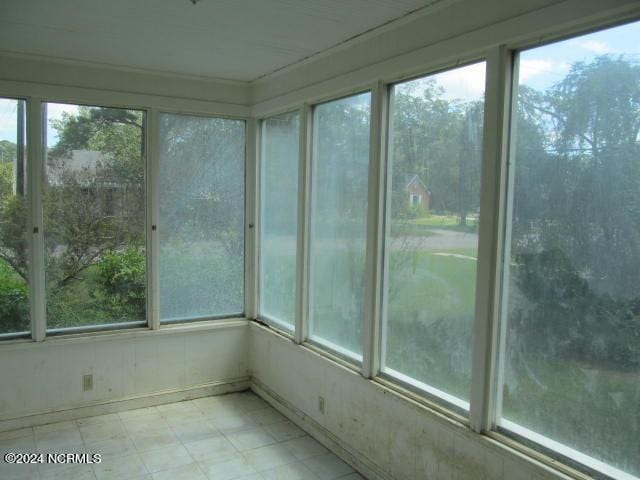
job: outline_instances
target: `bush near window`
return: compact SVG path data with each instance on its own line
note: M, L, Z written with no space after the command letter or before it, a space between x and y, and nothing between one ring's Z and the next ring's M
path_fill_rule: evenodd
M98 277L107 296L106 301L113 307L121 307L136 313L136 318L144 318L146 285L145 277L146 271L146 260L143 248L131 246L124 250L111 252L104 255L98 264Z
M11 267L5 262L0 260L0 332L29 331L29 325L28 318L29 314L28 289L26 284L23 279L16 275Z
M145 258L143 249L145 234L145 165L144 114L138 111L109 108L79 106L76 113L63 113L60 119L48 118L49 124L58 133L47 146L45 165L45 185L43 198L46 272L47 326L53 328L97 325L145 320Z

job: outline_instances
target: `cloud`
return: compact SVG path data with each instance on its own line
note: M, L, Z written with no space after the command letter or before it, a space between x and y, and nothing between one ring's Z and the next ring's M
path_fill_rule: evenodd
M529 60L523 60L520 62L519 69L520 81L525 82L530 79L534 77L547 74L553 70L553 63L547 60L535 59Z
M479 100L483 95L485 90L486 74L485 62L458 68L437 74L435 78L437 82L445 91L444 97L450 99L454 98L464 100Z
M0 140L8 140L12 142L16 142L16 133L17 121L16 117L17 101L8 99L0 99Z
M52 119L61 119L63 113L76 114L78 111L78 105L63 104L53 103L47 103L47 118L51 120Z
M556 61L548 59L540 59L533 58L529 59L523 59L520 61L519 74L519 80L520 84L525 84L536 89L543 90L564 79L571 68L571 64L565 61Z
M606 43L598 40L585 40L587 41L580 42L579 45L581 48L599 55L610 53L614 53L616 50L607 45Z

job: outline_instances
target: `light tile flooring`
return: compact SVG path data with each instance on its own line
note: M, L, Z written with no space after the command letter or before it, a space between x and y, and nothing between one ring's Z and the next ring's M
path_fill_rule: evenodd
M9 465L0 457L0 480L36 479L41 480L353 480L364 480L354 470L253 393L243 392L176 403L0 433L0 454L4 457L5 452L101 453L103 462L92 465L46 464L26 465Z

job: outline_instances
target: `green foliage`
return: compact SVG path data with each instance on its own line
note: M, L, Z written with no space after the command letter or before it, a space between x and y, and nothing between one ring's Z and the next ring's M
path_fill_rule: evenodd
M627 59L605 56L588 63L575 63L566 77L544 93L527 88L519 88L514 199L515 220L513 224L511 280L509 287L509 303L505 405L505 416L565 444L631 473L640 472L637 442L640 413L637 408L640 357L640 225L636 219L640 217L640 65Z
M163 319L185 317L185 309L190 316L207 316L213 312L221 314L238 314L244 310L243 300L244 258L240 255L226 255L215 242L190 243L189 248L174 248L170 245L164 245L162 249L162 261L160 265L160 278L171 278L171 282L160 282L160 308Z
M26 223L27 213L25 198L17 196L8 195L0 198L0 257L6 263L11 266L16 274L20 276L26 281L27 277L27 246Z
M146 271L146 260L143 249L130 246L121 251L115 251L104 254L98 263L98 278L107 296L107 301L112 308L122 307L127 311L136 312L135 318L144 318L145 313L146 283L145 277Z
M58 143L49 150L47 166L50 182L45 190L44 205L48 316L50 325L63 327L87 324L91 325L145 319L145 296L144 255L135 247L144 241L144 220L145 216L143 117L141 112L119 109L91 107L80 107L77 114L66 114L52 125L58 131ZM76 150L93 153L100 160L85 168L66 168Z
M563 251L555 249L535 254L523 254L518 256L515 278L520 292L528 301L513 312L509 320L517 334L528 341L521 346L531 358L546 355L579 363L586 366L622 371L636 371L640 366L640 297L627 301L614 300L610 296L597 294L590 288L589 283L579 273Z
M29 322L28 288L23 279L16 276L12 268L5 261L0 260L0 332L29 331L30 327Z
M392 215L394 219L411 218L413 214L407 200L405 187L408 179L417 174L426 184L431 193L431 210L439 214L457 212L461 226L465 225L466 214L477 211L479 206L481 136L483 120L483 102L463 102L455 100L445 100L433 78L397 86L394 91L393 123L394 127L392 159L393 170L392 203Z
M161 145L163 174L160 178L160 189L162 193L163 231L170 232L171 240L189 242L219 242L229 256L238 256L243 250L244 212L242 208L244 204L244 126L242 122L219 118L203 119L199 117L181 117L179 121L168 116L161 116Z
M17 155L17 145L14 143L7 140L0 140L0 164L6 164L11 165L15 159Z
M4 198L7 196L12 195L13 191L13 163L0 163L0 198Z

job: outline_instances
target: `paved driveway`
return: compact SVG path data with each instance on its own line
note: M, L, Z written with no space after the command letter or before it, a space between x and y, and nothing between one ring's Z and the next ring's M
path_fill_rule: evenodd
M443 229L431 229L429 230L433 235L424 237L414 236L397 237L392 240L392 250L408 250L437 251L457 249L470 249L477 248L478 242L478 235L474 233L461 232Z

